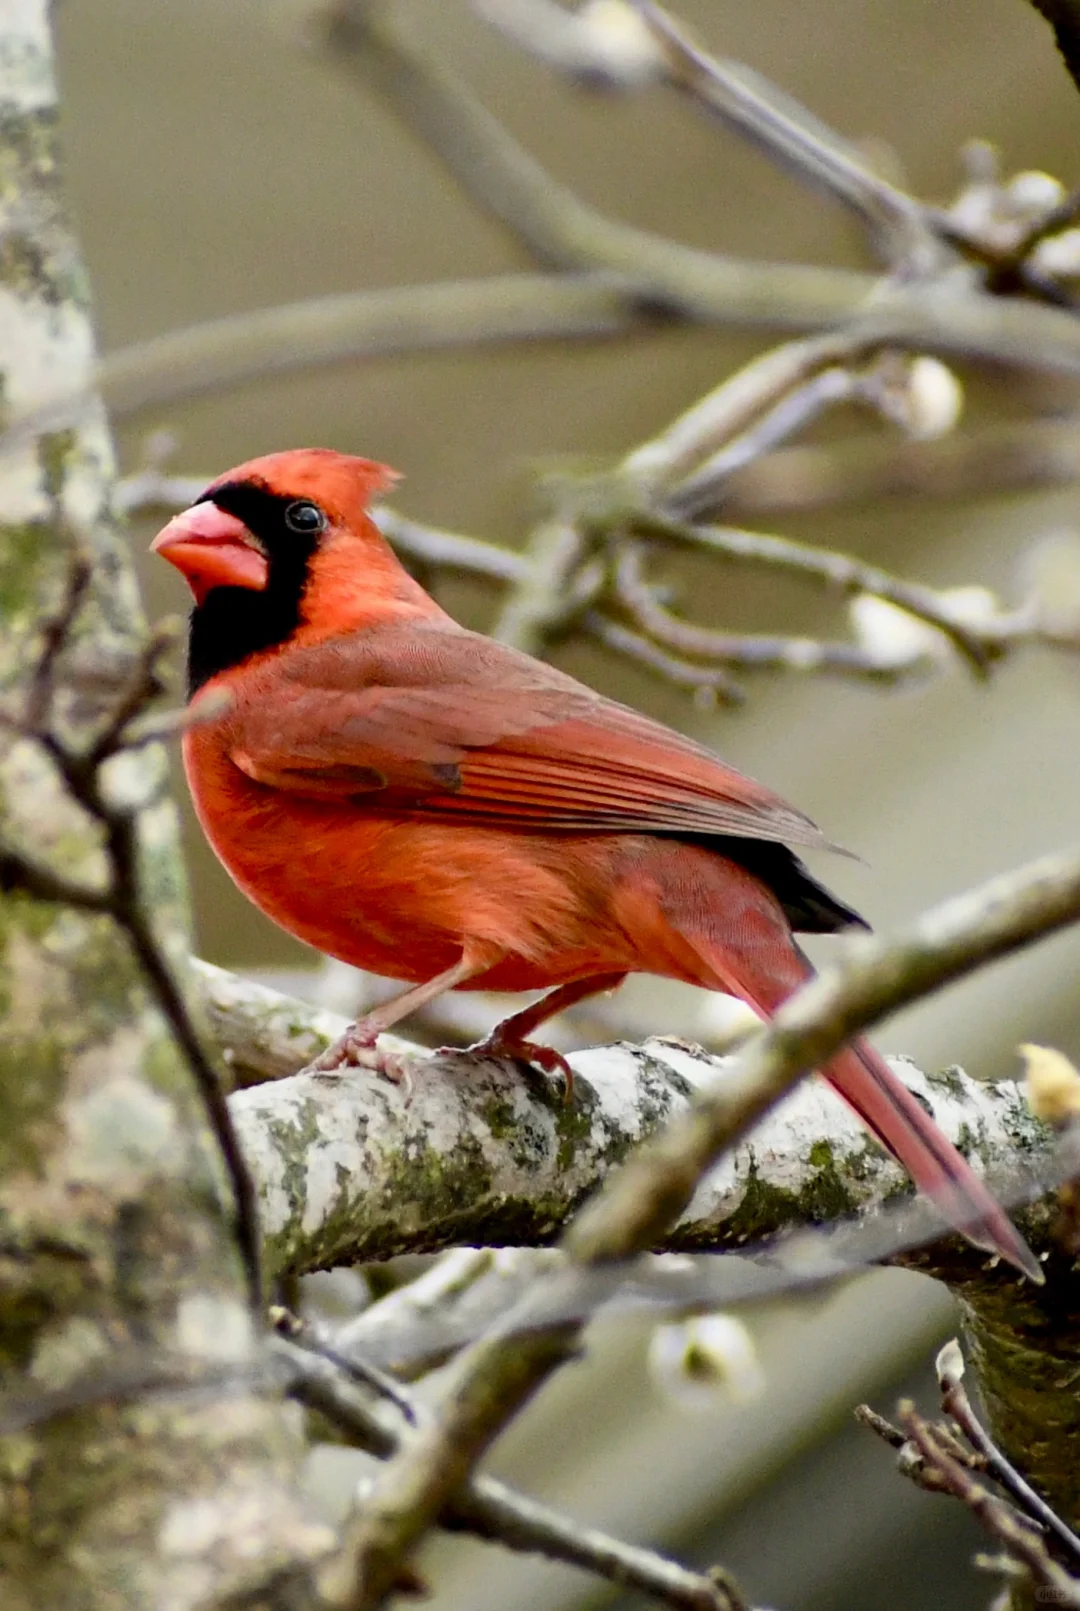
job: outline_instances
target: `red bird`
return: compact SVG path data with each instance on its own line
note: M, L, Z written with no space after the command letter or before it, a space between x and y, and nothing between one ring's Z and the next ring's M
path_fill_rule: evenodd
M274 921L312 946L366 970L411 982L408 989L362 1018L333 1052L337 1061L358 1060L380 1032L447 989L554 990L498 1025L485 1048L552 1066L552 1054L528 1038L548 1016L638 971L734 994L768 1015L812 972L791 932L835 932L862 920L814 879L787 845L822 847L826 841L810 820L691 740L595 692L552 667L458 626L407 573L366 513L369 502L395 481L391 470L363 459L314 448L258 458L227 473L163 530L152 547L184 574L195 597L188 644L191 698L224 688L233 696L227 711L184 735L185 766L198 817L216 853L241 890ZM957 1228L1038 1280L1033 1256L988 1190L878 1054L861 1040L835 1057L822 1072Z

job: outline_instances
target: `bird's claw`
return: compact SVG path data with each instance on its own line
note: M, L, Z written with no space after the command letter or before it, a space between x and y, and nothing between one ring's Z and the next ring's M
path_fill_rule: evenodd
M366 1028L362 1020L352 1026L309 1066L317 1073L341 1073L350 1068L367 1069L403 1088L405 1105L411 1101L413 1093L413 1081L410 1058L402 1053L377 1048L378 1032Z
M561 1081L563 1089L563 1100L567 1105L573 1101L574 1081L573 1070L564 1055L552 1047L502 1034L497 1026L487 1038L470 1046L467 1051L475 1055L515 1061L529 1073L538 1068L548 1075L557 1076Z

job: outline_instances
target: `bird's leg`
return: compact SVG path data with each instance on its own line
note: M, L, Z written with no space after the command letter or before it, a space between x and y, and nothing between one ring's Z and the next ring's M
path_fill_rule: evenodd
M428 981L409 987L362 1016L330 1047L310 1065L316 1071L332 1071L348 1066L372 1067L398 1084L407 1077L401 1056L391 1053L379 1055L375 1050L378 1036L419 1008L443 993L460 985L489 967L491 959L464 955L457 963Z
M559 986L529 1005L498 1023L486 1038L468 1049L480 1055L514 1059L527 1065L536 1065L547 1073L561 1075L565 1084L565 1099L570 1102L573 1091L573 1072L566 1058L555 1049L532 1041L528 1038L533 1031L550 1018L591 996L618 988L626 976L625 972L596 975Z

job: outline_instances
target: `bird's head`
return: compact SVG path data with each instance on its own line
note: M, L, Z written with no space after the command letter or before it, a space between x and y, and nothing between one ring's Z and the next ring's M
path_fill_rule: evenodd
M154 540L151 549L182 572L194 597L189 658L192 689L259 651L356 629L376 619L415 613L440 613L396 559L367 512L373 500L395 483L397 474L381 464L325 449L303 449L268 455L242 464L214 481L192 505L170 521Z

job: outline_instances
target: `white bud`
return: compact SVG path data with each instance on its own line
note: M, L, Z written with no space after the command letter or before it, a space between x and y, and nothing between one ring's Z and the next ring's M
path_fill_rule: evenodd
M595 53L597 68L611 75L617 82L630 86L644 83L664 72L664 57L659 44L641 13L623 0L588 0L577 15L581 38L589 51Z
M937 592L937 603L941 613L958 626L978 632L989 630L1001 621L1002 613L1000 602L992 590L980 585L967 585Z
M1030 260L1034 268L1045 275L1063 278L1074 278L1080 276L1080 229L1072 228L1040 242L1031 256Z
M939 630L887 601L868 594L860 594L850 601L848 611L850 624L856 641L872 661L883 670L898 669L916 664L923 660L940 660L947 658L949 650L948 640Z
M965 1362L958 1342L955 1338L948 1341L939 1351L935 1363L935 1368L938 1379L943 1385L947 1381L960 1381L965 1373Z
M649 1366L655 1382L679 1407L694 1411L714 1406L722 1394L738 1404L747 1402L761 1395L767 1382L751 1335L743 1323L725 1314L706 1314L675 1324L656 1327L649 1348Z
M1004 189L1010 209L1015 214L1033 219L1046 215L1064 200L1066 193L1065 188L1059 180L1045 172L1032 170L1018 172L1009 179Z
M962 385L952 370L938 359L927 356L918 356L912 362L909 369L907 418L905 427L909 435L916 439L929 440L943 436L955 428L963 411L964 397Z

